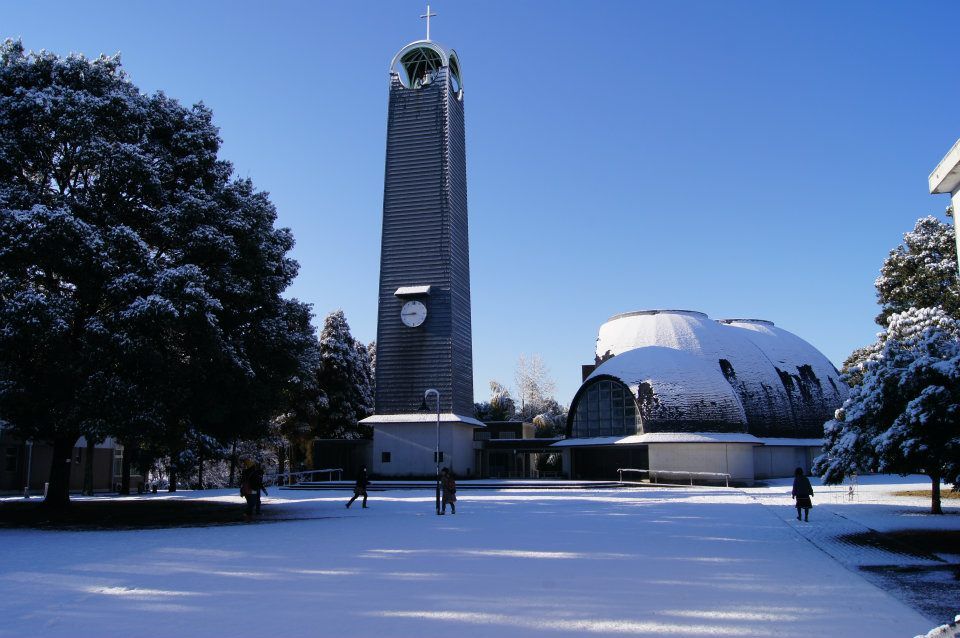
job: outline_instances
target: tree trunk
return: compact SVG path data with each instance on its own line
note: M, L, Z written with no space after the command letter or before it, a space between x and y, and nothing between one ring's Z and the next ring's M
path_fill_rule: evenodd
M121 479L119 493L122 495L130 495L130 482L132 458L132 448L128 448L128 446L124 445L121 467Z
M176 492L178 487L178 464L180 460L180 449L171 447L169 454L169 466L168 473L169 475L168 492Z
M237 442L235 438L232 445L230 462L229 481L229 487L235 487L235 474L237 465L237 461L236 446Z
M938 472L937 474L931 474L930 476L932 484L931 495L931 514L942 514L940 484L941 478Z
M203 472L204 466L204 460L202 454L202 449L198 447L198 481L197 490L204 490Z
M89 437L87 438L84 462L84 480L82 493L88 496L92 496L94 491L93 482L94 468L93 464L95 447L94 441Z
M69 503L69 485L72 462L72 452L78 436L67 436L58 438L53 441L53 450L48 489L44 504L51 507L66 507Z
M283 475L286 471L286 448L285 444L278 445L278 474Z

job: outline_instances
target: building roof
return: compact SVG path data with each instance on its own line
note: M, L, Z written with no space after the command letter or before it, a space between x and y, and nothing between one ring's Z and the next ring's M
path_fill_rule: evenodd
M438 420L438 416L436 412L417 412L415 413L393 414L378 414L370 416L360 420L359 423L367 425L372 425L384 423L434 423ZM486 427L482 422L474 418L453 413L441 413L439 416L439 423L462 423L478 427Z
M713 366L703 359L680 349L657 346L647 346L624 352L600 365L588 378L586 383L601 377L612 377L627 386L639 402L645 432L669 430L692 431L747 431L747 418L740 400L717 366Z
M550 446L562 448L619 445L644 445L666 443L739 443L770 447L823 447L823 438L758 438L749 434L706 432L677 432L675 433L650 433L638 435L573 438L559 440ZM535 439L550 442L554 439Z
M644 431L704 431L749 432L754 435L805 438L822 436L822 427L849 393L833 364L812 345L768 321L756 319L728 319L717 322L700 312L680 310L648 310L615 315L600 328L596 349L599 364L583 385L601 377L612 377L627 386L638 400Z
M746 433L690 432L677 432L675 433L648 433L637 435L579 438L566 438L555 443L550 447L575 447L617 445L645 445L663 443L739 443L759 445L763 445L765 441Z

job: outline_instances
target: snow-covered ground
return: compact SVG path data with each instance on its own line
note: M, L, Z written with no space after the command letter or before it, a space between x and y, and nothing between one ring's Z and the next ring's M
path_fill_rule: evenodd
M830 636L913 637L950 618L932 621L863 576L855 567L872 561L872 550L834 542L833 533L847 524L877 530L960 526L958 507L947 505L948 517L923 516L927 501L886 496L891 490L927 487L917 476L898 485L895 476L863 479L852 502L841 488L819 488L809 524L795 521L786 481L764 488L646 488L611 490L461 491L457 515L434 516L432 494L422 491L373 492L368 510L343 508L348 492L271 492L264 510L283 522L165 530L70 532L0 529L0 636L108 636L131 635L209 636L480 636ZM176 497L239 501L232 492L184 493Z

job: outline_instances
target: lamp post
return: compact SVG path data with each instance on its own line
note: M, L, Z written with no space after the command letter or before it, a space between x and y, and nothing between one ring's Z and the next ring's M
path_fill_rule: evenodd
M440 482L440 394L438 390L430 388L425 391L420 410L426 411L427 407L426 400L432 393L435 397L436 403L436 444L435 453L436 475L436 492L435 496L436 514L440 515L441 511L440 496L441 489Z

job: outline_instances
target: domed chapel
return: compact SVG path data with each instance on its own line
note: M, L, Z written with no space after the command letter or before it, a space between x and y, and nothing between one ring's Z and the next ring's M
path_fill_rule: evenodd
M613 478L620 467L667 473L702 472L700 478L722 480L721 474L728 474L733 482L749 483L762 478L790 476L797 466L808 471L822 444L823 426L849 394L833 364L808 342L768 321L755 319L711 319L705 313L683 310L646 310L615 315L600 327L594 365L584 366L584 381L572 400L567 423L567 438L553 446L564 450L564 466L573 478Z

